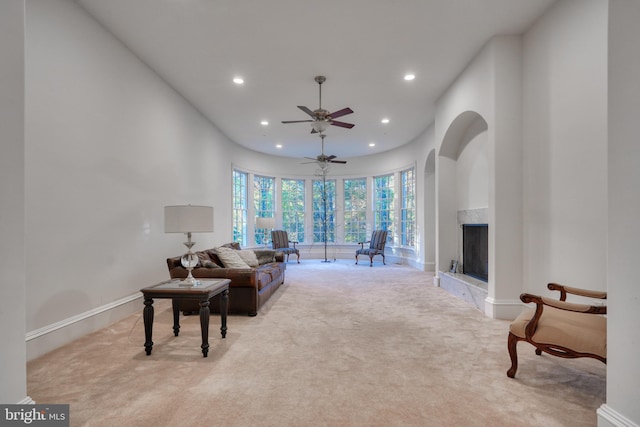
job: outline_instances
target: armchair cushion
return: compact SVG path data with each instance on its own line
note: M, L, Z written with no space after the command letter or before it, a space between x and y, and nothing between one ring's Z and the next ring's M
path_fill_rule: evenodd
M595 354L603 358L607 358L606 343L606 317L592 314L561 310L550 306L546 306L543 313L531 338L535 342L562 346L573 350L579 353ZM535 314L535 309L528 309L519 315L509 328L510 332L522 339L526 339L526 326Z

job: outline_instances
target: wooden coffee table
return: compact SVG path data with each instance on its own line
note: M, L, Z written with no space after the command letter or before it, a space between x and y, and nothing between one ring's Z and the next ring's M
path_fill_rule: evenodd
M144 306L143 315L145 330L145 350L147 355L151 354L153 345L152 336L154 312L153 303L153 298L172 298L173 318L174 322L173 327L174 335L178 336L180 328L179 321L179 300L198 300L200 308L200 319L202 339L202 355L207 358L209 347L208 336L210 312L209 301L213 296L220 294L221 334L225 339L227 328L228 292L230 279L201 279L198 286L188 286L180 285L180 280L169 280L140 290L144 297Z

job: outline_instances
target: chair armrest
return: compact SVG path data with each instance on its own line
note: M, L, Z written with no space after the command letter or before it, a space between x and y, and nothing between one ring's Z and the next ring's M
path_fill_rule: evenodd
M358 244L360 244L362 249L364 248L364 244L369 243L370 243L370 241L367 241L363 242L358 242Z
M607 292L589 290L578 288L566 286L555 283L549 283L547 286L549 290L556 290L560 292L560 301L565 301L567 294L571 294L580 296L593 298L598 299L607 299Z
M521 300L526 303L535 303L539 306L547 305L562 310L582 313L597 314L606 314L607 310L607 306L600 306L566 302L531 294L523 293L520 297Z
M293 244L293 248L296 249L296 245L298 242L299 241L294 241L288 240L290 241L288 242Z
M584 304L571 303L564 301L560 301L549 298L531 294L524 293L520 295L520 299L525 303L535 303L536 307L534 315L527 324L525 328L525 333L528 339L532 337L536 330L538 322L543 313L544 305L562 310L581 313L602 315L607 314L607 306L596 306Z

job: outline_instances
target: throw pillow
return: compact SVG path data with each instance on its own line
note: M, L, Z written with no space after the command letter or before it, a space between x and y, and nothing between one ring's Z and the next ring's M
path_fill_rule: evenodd
M257 267L259 264L257 257L254 251L252 250L239 250L237 252L240 257L249 267Z
M218 256L223 264L225 268L250 268L242 259L238 254L239 251L232 249L223 247L219 247L214 249L215 252Z
M255 253L258 260L259 265L267 264L270 263L275 262L275 256L276 252L275 250L267 249L258 249L253 251Z
M221 268L219 265L214 262L210 260L206 260L208 261L204 261L202 264L204 268Z
M222 245L221 247L234 249L236 250L240 250L241 248L239 243L237 242L230 242L232 243L227 243Z

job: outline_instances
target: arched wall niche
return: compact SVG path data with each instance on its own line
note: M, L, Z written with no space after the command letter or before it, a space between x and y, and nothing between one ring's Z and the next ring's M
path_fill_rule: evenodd
M452 122L446 132L442 143L440 147L439 155L446 157L452 160L457 160L459 156L467 145L472 140L481 133L487 131L488 127L487 121L478 113L474 111L465 111L456 117Z
M485 311L484 302L488 295L489 284L462 274L465 260L463 256L463 241L462 224L489 224L489 214L488 123L482 115L475 111L466 110L452 120L444 135L440 148L437 164L438 185L437 189L438 213L437 230L438 234L437 253L440 286L449 292L470 303L480 310Z

